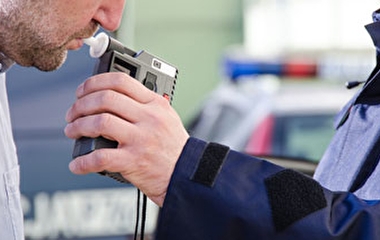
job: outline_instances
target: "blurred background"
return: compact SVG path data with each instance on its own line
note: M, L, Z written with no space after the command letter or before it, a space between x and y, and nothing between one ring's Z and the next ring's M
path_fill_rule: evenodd
M114 36L134 50L145 50L164 59L177 67L179 72L173 104L191 135L209 141L215 141L229 145L234 149L265 158L288 167L312 174L332 136L334 127L334 116L358 89L346 89L345 82L365 80L375 63L375 51L371 40L363 26L372 22L371 13L379 7L375 0L216 0L183 2L171 0L150 1L146 0L128 0L126 6L125 13L120 30ZM71 158L73 142L63 135L65 113L73 101L76 87L92 73L96 61L88 56L88 48L84 46L81 50L69 53L68 60L61 69L50 73L43 73L36 70L14 66L9 72L7 81L13 128L21 166L21 187L25 220L25 231L27 239L96 239L109 240L132 239L136 214L136 190L132 187L98 175L76 176L70 173L67 166ZM150 202L148 209L147 228L148 235L153 234L158 211Z

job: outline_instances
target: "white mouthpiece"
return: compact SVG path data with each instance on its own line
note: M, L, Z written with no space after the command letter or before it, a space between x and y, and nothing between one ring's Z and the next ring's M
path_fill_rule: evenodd
M106 33L102 32L103 33L99 33L96 37L92 37L85 39L84 38L84 43L90 46L90 51L89 49L90 55L90 56L94 58L98 58L102 56L106 51L108 47L109 43L109 37Z

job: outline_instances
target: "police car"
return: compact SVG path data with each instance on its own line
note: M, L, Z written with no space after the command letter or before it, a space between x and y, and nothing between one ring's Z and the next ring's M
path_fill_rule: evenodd
M225 144L236 150L275 161L278 164L298 169L311 175L329 142L334 132L334 116L353 95L356 90L347 90L343 82L324 81L318 78L318 67L313 61L268 61L246 60L237 62L228 58L225 66L228 78L221 82L209 95L201 105L193 120L188 125L188 129L191 135L208 141L213 141Z

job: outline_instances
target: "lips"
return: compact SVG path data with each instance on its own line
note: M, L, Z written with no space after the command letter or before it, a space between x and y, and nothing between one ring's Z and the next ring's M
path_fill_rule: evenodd
M82 47L83 45L83 39L88 38L92 36L96 33L99 28L99 24L97 22L93 21L91 21L88 26L77 32L72 35L71 38L72 40L68 41L65 45L67 50L76 50Z
M67 43L66 46L67 50L76 50L82 47L83 45L83 39L79 38L81 39L74 39Z

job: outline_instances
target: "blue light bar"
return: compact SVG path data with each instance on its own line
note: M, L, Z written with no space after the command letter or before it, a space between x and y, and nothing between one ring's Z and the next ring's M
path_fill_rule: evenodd
M243 76L248 76L268 74L279 76L281 75L282 71L282 64L278 63L271 63L262 61L248 60L245 61L232 59L225 59L224 64L225 73L231 80L235 80L240 77Z
M251 59L232 59L224 58L224 70L227 77L233 81L237 81L238 77L244 76L269 75L273 75L281 77L315 77L317 74L317 65L313 62L308 61L294 60L290 59L284 60L263 61Z

